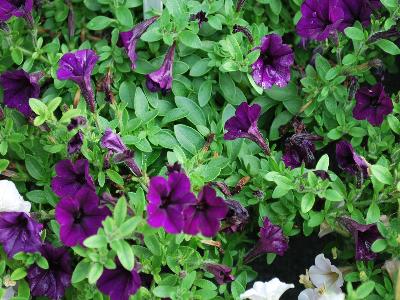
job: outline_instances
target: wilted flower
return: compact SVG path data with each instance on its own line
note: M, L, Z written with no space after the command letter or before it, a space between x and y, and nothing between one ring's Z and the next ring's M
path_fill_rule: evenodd
M309 275L312 282L317 288L333 289L340 289L343 285L343 277L342 273L336 266L332 265L330 260L324 257L324 254L320 254L315 257L315 265L311 266L309 271Z
M235 33L240 32L244 34L250 43L253 43L253 37L249 29L243 26L236 24L233 27L233 31L231 32Z
M239 12L242 8L244 5L246 0L237 0L236 11L237 12Z
M180 163L176 161L173 165L168 164L166 167L167 167L167 171L166 174L167 176L172 173L184 173L184 171Z
M172 87L172 83L173 79L172 74L173 68L174 56L176 44L174 43L169 49L164 59L163 63L159 69L147 75L146 76L146 85L148 89L152 92L156 92L161 91L164 96Z
M31 203L27 201L24 201L23 197L19 193L15 185L12 181L6 180L0 180L0 212L24 212L27 214L29 214L31 207Z
M78 131L70 140L67 147L68 153L69 154L71 155L76 153L79 152L83 144L83 138L84 138L83 134L79 129Z
M111 87L113 81L111 69L109 69L106 75L103 79L101 85L101 89L105 94L105 99L107 102L114 103L115 101L114 96L112 92Z
M60 300L64 298L65 289L71 285L72 268L71 267L72 261L67 248L63 247L56 248L49 244L44 244L41 249L41 255L47 260L49 267L48 269L43 269L35 264L29 268L27 277L30 287L31 295L36 297L45 296L53 300Z
M360 21L364 27L369 26L370 24L371 15L373 11L379 9L381 6L380 0L340 0L339 4L344 12L344 17L340 27L343 29L352 26L356 21Z
M35 252L39 251L41 244L40 231L42 230L43 226L24 212L0 212L0 242L5 252L10 259L18 252Z
M67 127L68 131L72 131L72 130L77 128L77 127L86 125L87 121L85 117L81 116L77 116L79 117L72 118L70 122Z
M138 273L135 268L130 271L126 270L117 260L116 269L105 269L96 284L97 288L103 293L110 296L110 300L129 300L130 296L137 292L141 285L141 279Z
M190 20L192 21L197 20L200 29L203 23L208 21L208 19L205 12L201 10L195 14L191 15Z
M315 150L314 142L323 139L319 136L306 133L294 133L286 142L284 156L283 154L282 159L286 166L293 169L299 167L304 163L306 167L311 168L315 163L315 158L314 154Z
M212 237L216 235L220 228L220 220L224 218L228 211L227 205L221 197L217 197L215 190L206 185L202 189L198 195L196 203L190 204L185 208L184 213L185 220L184 221L184 232L195 236L198 232L207 237Z
M95 65L99 58L93 50L87 49L79 50L75 52L71 52L64 54L61 58L59 62L59 67L57 71L57 78L60 80L71 80L75 82L79 87L84 98L88 104L92 113L95 111L95 103L94 94L91 83L91 77L93 69Z
M102 224L102 221L110 214L110 210L106 207L99 207L99 200L95 192L89 189L85 188L78 191L76 194L63 197L58 203L55 210L55 218L60 225L60 238L63 243L68 246L74 246L78 244L82 245L84 240L88 237L97 233Z
M33 4L33 0L3 0L1 1L0 2L0 20L1 22L5 22L9 20L12 16L24 18L27 22L30 27L32 28L34 23L32 15Z
M236 108L235 116L234 116L227 120L224 127L227 131L224 135L224 140L234 140L238 138L246 138L251 140L258 144L264 151L268 155L270 154L270 150L261 133L258 128L258 121L261 112L261 108L258 104L254 104L250 107L245 101Z
M252 250L251 249L244 259L245 264L250 262L259 256L265 253L274 253L281 256L285 253L288 248L288 243L287 239L283 234L282 230L279 226L272 224L267 217L264 220L263 226L260 230L260 238Z
M230 199L226 200L226 204L228 205L228 212L224 220L225 225L223 231L222 229L223 232L232 233L242 231L247 223L249 218L249 214L246 208L242 206L243 205L239 202L235 200L228 200Z
M382 124L384 117L389 114L393 111L393 104L391 99L385 92L382 83L378 83L373 86L366 86L361 88L356 92L355 97L356 101L356 105L353 110L353 117L358 120L366 120L374 126L378 126Z
M30 117L34 114L29 105L29 98L38 98L40 94L40 88L39 81L43 74L42 72L32 73L30 74L21 69L22 70L7 71L0 75L0 83L4 90L4 103L7 107L16 109L27 117Z
M327 39L332 34L338 30L344 18L344 13L339 0L305 0L301 7L302 16L296 26L297 32L301 37L313 39L320 41Z
M387 260L386 260L382 268L386 270L390 277L393 282L394 282L396 274L400 274L400 260L397 258L393 258L395 259Z
M355 175L360 176L364 178L368 177L368 165L363 157L359 156L354 150L352 146L349 142L345 141L341 141L336 144L336 156L337 162L340 168L351 175Z
M162 227L169 233L180 233L184 227L184 217L183 213L185 206L197 203L196 202L196 197L190 190L190 182L188 177L182 173L173 173L168 176L168 181L164 177L158 176L151 178L147 198L149 202L147 206L147 211L148 215L147 220L150 226L157 228Z
M95 188L93 180L89 173L89 162L85 159L80 159L74 163L70 160L63 160L58 162L55 167L57 176L52 179L51 186L53 191L57 196L61 197L70 196L74 196L80 189L87 188L95 190Z
M232 270L232 269L227 266L222 264L210 263L205 263L204 265L204 269L208 272L212 273L214 275L216 282L220 285L225 284L231 282L235 280L235 277L231 274Z
M69 37L71 38L74 36L75 32L75 16L74 11L71 0L67 0L68 10L68 21L67 19L68 31Z
M351 234L352 234L355 241L355 256L356 260L361 260L366 261L375 259L377 256L377 254L371 251L371 246L375 241L381 237L376 224L363 225L347 217L341 217L339 220L340 223L344 225Z
M158 15L153 17L145 20L140 23L136 24L134 28L132 30L125 32L121 32L120 35L121 40L126 51L131 62L131 67L133 71L136 67L137 55L136 50L136 46L137 42L143 34L158 18Z
M313 289L311 288L303 290L300 294L299 293L298 300L345 300L345 294L344 294L339 290L327 290L315 288Z
M290 80L291 75L290 72L290 67L294 62L294 54L292 49L287 44L283 44L282 37L276 34L270 34L263 37L261 41L261 45L255 49L260 49L260 56L252 66L252 76L256 84L260 86L264 89L269 89L274 85L281 87L286 86Z
M273 279L267 282L263 282L257 281L254 283L253 288L248 290L240 295L240 299L261 300L279 300L283 293L284 293L289 289L294 288L294 284L289 284L282 282L277 278L273 278Z

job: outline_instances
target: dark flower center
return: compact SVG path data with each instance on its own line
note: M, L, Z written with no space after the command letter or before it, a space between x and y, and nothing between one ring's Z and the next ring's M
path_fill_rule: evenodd
M205 211L208 207L207 203L204 201L200 201L200 202L196 204L196 210L201 211Z
M27 227L28 223L28 219L26 218L24 214L23 213L20 217L19 215L18 221L18 225L19 223L20 228L24 228Z
M19 8L24 6L25 1L23 0L14 0L13 2L15 6Z
M271 55L267 53L264 53L263 56L263 62L264 66L272 66L274 63L275 58Z
M84 174L81 174L76 176L76 181L82 185L85 185L87 182L86 178Z
M79 210L75 212L73 216L74 220L74 224L79 224L81 223L84 216L84 211L83 213L82 209L79 209Z
M171 200L169 193L168 195L162 195L161 198L161 203L160 208L165 209L170 204Z
M371 99L370 103L370 107L375 108L377 108L379 105L379 98L377 97L372 97L374 98L369 98Z

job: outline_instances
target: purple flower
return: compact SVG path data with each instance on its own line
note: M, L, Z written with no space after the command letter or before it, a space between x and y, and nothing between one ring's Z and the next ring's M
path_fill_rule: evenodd
M43 269L35 264L29 268L27 278L29 283L32 296L38 296L36 297L45 296L54 300L59 300L64 298L65 289L71 285L72 268L71 267L72 261L67 248L63 247L56 248L49 244L44 244L41 249L41 254L47 261L49 265L49 269Z
M362 176L364 178L368 177L368 165L365 160L365 159L358 155L357 154L350 143L346 141L341 141L336 144L336 156L337 162L340 168L346 172L352 175Z
M286 141L285 152L282 159L286 166L293 169L299 167L304 163L306 167L310 168L314 165L315 161L314 153L315 149L314 142L322 139L321 137L314 135L306 133L296 133Z
M245 207L243 207L241 203L235 200L226 200L226 204L228 205L228 212L224 220L225 225L223 230L221 231L228 233L233 233L241 231L243 231L245 226L248 222L249 217L249 213Z
M34 114L29 105L29 98L38 98L40 94L40 88L39 81L43 74L44 73L40 72L30 74L21 69L22 70L7 71L3 73L0 77L0 83L4 90L4 103L7 107L16 109L27 117L30 117Z
M180 163L178 162L176 162L172 165L169 164L165 167L167 167L167 171L166 174L167 176L172 173L185 173Z
M235 33L240 32L244 34L250 43L252 44L254 40L253 41L253 37L249 29L246 27L236 24L234 24L232 32Z
M164 96L172 87L172 83L173 79L172 74L173 68L174 56L176 44L174 43L169 49L161 66L159 69L147 75L146 76L146 85L148 89L152 92L156 92L161 91Z
M301 37L313 39L320 41L327 39L330 35L338 30L344 18L344 14L340 0L305 0L301 7L302 16L296 27L298 33Z
M133 71L136 67L137 55L136 50L136 46L137 42L143 34L158 18L158 16L155 16L151 18L146 20L145 20L140 23L136 24L134 28L129 31L120 33L120 38L131 62L131 67Z
M63 160L58 162L55 167L57 176L53 178L51 185L53 191L57 196L61 197L70 196L74 196L77 192L83 188L87 188L95 190L95 186L92 178L89 173L89 162L85 159L80 159L75 162L75 164L70 160Z
M61 58L59 62L59 68L57 71L57 78L60 80L72 80L79 86L83 96L89 106L91 111L94 112L95 110L95 103L94 94L91 83L91 77L93 69L95 65L99 58L93 50L87 49L79 50L73 53L72 52L64 54Z
M33 0L1 0L0 3L0 20L1 22L5 22L7 21L13 16L25 18L31 28L33 25L32 11L33 7Z
M246 0L237 0L236 8L236 12L239 12L242 8L244 5Z
M339 220L340 223L344 225L351 234L352 234L355 241L355 256L356 260L361 260L366 261L375 259L377 256L377 254L371 251L371 246L377 239L381 238L381 236L376 225L376 224L363 225L347 217L341 217Z
M290 72L290 67L294 62L294 54L292 49L287 45L282 43L282 37L276 34L270 34L263 37L261 41L261 45L257 48L261 50L260 56L252 66L252 76L256 84L260 86L264 89L270 89L273 85L277 85L279 87L283 87L287 85L290 80L291 75Z
M147 198L149 202L147 206L147 211L148 215L147 220L150 226L157 228L162 226L166 232L175 234L181 232L184 227L184 216L183 212L186 205L196 204L196 197L190 190L191 187L189 179L184 173L173 173L168 176L168 181L164 177L158 176L151 178Z
M267 217L264 220L263 226L260 230L260 239L252 250L251 249L244 259L245 264L250 262L259 256L264 253L274 253L278 255L283 256L285 251L288 249L288 243L287 239L283 234L282 229L278 226L271 223Z
M117 265L115 269L105 269L96 284L98 289L103 293L110 296L110 300L129 300L130 296L137 292L141 285L141 280L139 275L135 268L130 271L126 270L117 260Z
M37 222L27 214L23 212L0 212L0 242L5 252L10 259L18 252L39 252L41 245L40 231L43 229L43 225Z
M195 14L191 15L190 20L192 21L197 20L199 28L201 28L201 27L204 22L208 22L208 19L205 12L201 10Z
M224 127L227 131L224 135L224 140L234 140L238 138L246 138L251 140L258 144L264 151L268 155L270 154L270 150L257 126L261 111L261 107L257 104L250 106L245 102L244 102L237 107L237 108L234 116L227 120Z
M389 114L393 111L393 104L391 98L385 93L383 85L379 83L372 86L368 86L362 87L355 93L356 104L353 110L353 117L358 120L366 120L374 126L379 126L382 124L384 117Z
M77 116L79 117L72 118L70 122L67 127L68 131L72 131L72 130L77 128L77 127L86 125L87 121L85 117L81 116Z
M208 272L213 274L218 284L221 285L231 282L235 280L235 277L231 274L232 270L232 269L227 266L222 264L210 263L205 263L204 265L204 269Z
M189 205L185 208L184 213L185 218L184 223L184 232L188 234L195 235L199 233L207 237L212 237L216 235L220 228L220 220L224 218L228 211L228 207L224 200L220 197L217 197L214 189L206 185L200 192L198 196L197 202Z
M68 149L68 154L70 154L71 155L76 153L79 152L83 144L83 139L84 137L81 131L79 129L78 131L70 140L67 147Z
M63 243L68 246L82 245L84 240L88 237L97 233L102 224L102 221L110 214L110 210L106 207L99 207L99 200L94 191L84 188L75 194L66 196L59 201L55 210L55 217L60 226L60 238Z
M344 12L344 18L341 24L340 28L343 29L352 26L356 21L360 21L364 27L370 26L371 19L370 21L373 10L378 10L381 6L380 0L340 0L339 4Z

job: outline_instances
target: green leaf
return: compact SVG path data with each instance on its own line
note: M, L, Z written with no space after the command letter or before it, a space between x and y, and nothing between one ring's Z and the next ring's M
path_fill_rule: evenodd
M161 251L160 243L157 238L153 235L149 235L144 237L144 242L146 246L154 255L159 256L162 254L162 249Z
M359 299L366 299L367 296L371 294L375 287L375 282L371 281L366 281L368 282L364 282L361 286L358 287L356 291L356 295L358 298Z
M86 247L91 248L105 248L107 245L107 238L103 235L94 235L85 239L83 243Z
M123 237L131 235L133 232L142 221L142 218L137 216L136 216L134 217L133 217L124 222L120 227L119 225L119 231L120 233Z
M57 97L55 98L48 103L47 108L48 106L48 111L52 113L56 110L61 103L62 102L62 98L61 97Z
M0 159L0 173L7 169L8 165L9 165L9 161L5 159Z
M91 263L88 274L88 280L90 284L94 284L100 277L103 271L103 267L100 263L94 262L96 263Z
M305 213L309 212L312 208L315 202L315 195L310 193L306 193L302 198L301 203L301 210L304 214Z
M45 116L47 112L48 108L47 108L46 104L45 104L41 101L37 99L31 98L29 100L29 104L31 108L37 115L41 115Z
M127 202L125 198L126 197L121 197L118 201L114 209L113 216L114 221L115 219L116 226L120 226L125 220L127 213Z
M124 181L120 174L113 170L110 169L106 171L107 176L114 182L119 185L124 185Z
M179 34L179 38L182 43L188 47L196 49L201 48L202 44L202 43L198 36L194 33L188 30L184 30Z
M185 125L179 124L174 126L174 131L176 138L182 147L193 155L204 146L204 139L201 134L192 128Z
M367 214L366 219L367 223L375 223L379 220L381 213L380 215L380 210L378 205L374 202L372 202L367 212Z
M140 87L139 86L136 90L134 100L134 107L136 116L140 117L141 116L149 110L149 106L148 101L146 96Z
M83 280L88 276L90 264L84 260L82 260L77 264L73 273L72 276L71 282L74 284L79 282Z
M317 54L315 62L315 66L318 73L321 79L325 79L327 72L331 69L331 65L329 64L328 60L323 57L322 55L318 54Z
M118 91L120 99L124 102L126 103L128 108L135 108L136 88L135 84L131 82L127 81L124 81L120 86ZM147 103L147 99L146 97L146 101Z
M334 202L338 202L343 200L344 199L342 195L338 192L335 190L331 189L327 189L325 192L325 196L326 200Z
M127 242L123 240L118 240L120 241L114 241L113 243L114 247L113 248L117 253L117 255L120 261L124 268L130 271L133 269L135 261L134 260L134 255L133 251L131 247Z
M400 54L400 50L398 46L396 44L389 40L383 39L376 41L376 45L384 51L392 55L396 55Z
M22 64L23 60L23 54L21 50L17 48L12 48L11 53L11 57L14 63L18 65Z
M209 72L209 71L211 68L209 65L209 64L211 60L208 58L203 58L194 63L194 64L191 68L189 75L193 77L199 77L204 75Z
M119 6L121 7L117 7L115 11L116 13L116 17L120 24L126 27L127 27L131 28L133 25L133 20L132 15L129 9L123 6Z
M371 246L371 250L374 252L378 253L384 251L386 249L387 245L387 244L386 240L382 239L377 239Z
M187 114L186 118L195 125L201 125L205 126L207 125L205 116L203 110L199 107L197 103L190 99L185 97L177 96L175 98L175 102L178 108L184 110Z
M371 165L370 167L373 178L374 177L380 182L389 185L393 183L393 177L392 175L386 167L379 165Z
M107 27L116 20L103 16L96 16L87 24L87 28L90 30L101 30Z
M400 122L397 117L391 114L387 116L387 119L390 127L396 134L400 134Z
M210 80L205 80L201 85L199 89L198 96L198 101L200 106L203 107L208 103L211 97L212 91L212 81Z
M44 179L44 176L45 172L42 167L42 165L34 156L30 155L26 155L25 160L25 164L29 174L30 175L35 179L40 180Z
M316 170L320 170L327 171L329 166L329 156L326 154L324 154L320 159L317 164L315 168Z
M364 40L365 37L363 31L360 29L356 27L347 27L344 31L345 35L351 39L353 40L360 41Z
M21 279L25 277L27 274L27 273L24 267L20 267L22 268L18 268L13 271L10 276L12 281L13 280L16 281Z

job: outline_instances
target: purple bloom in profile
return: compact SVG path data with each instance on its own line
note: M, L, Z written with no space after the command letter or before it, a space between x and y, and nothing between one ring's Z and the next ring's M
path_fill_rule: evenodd
M98 289L103 293L110 296L110 300L129 300L130 296L137 292L141 285L141 279L138 273L135 268L130 271L126 270L117 260L116 269L105 269L96 284Z
M246 27L236 24L233 27L232 33L235 33L240 32L244 34L250 43L253 43L253 37L249 29Z
M73 53L71 52L64 54L61 58L59 62L59 67L57 71L57 78L60 80L72 80L79 86L83 96L90 108L91 112L95 112L95 103L94 94L91 83L91 77L93 69L95 65L99 58L93 50L87 49L79 50Z
M33 10L33 0L1 0L0 3L0 22L5 22L9 20L12 16L24 18L28 23L29 27L33 27L32 8Z
M85 159L80 159L74 163L70 160L63 160L58 162L55 167L56 172L57 176L52 179L51 187L53 191L57 196L61 197L70 196L74 196L77 192L83 188L87 188L95 190L95 186L92 178L89 173L89 162Z
M228 205L228 212L224 220L224 227L222 231L228 233L233 233L241 231L243 231L245 226L248 222L249 217L249 213L245 207L243 207L241 203L235 200L228 200L230 199L226 200L226 204Z
M97 233L102 224L102 222L107 216L111 214L109 209L105 206L103 207L99 207L99 200L95 192L89 189L85 188L75 194L64 197L57 204L55 211L55 218L60 225L60 240L67 246L74 246L79 244L82 245L84 240L88 237Z
M173 165L167 164L167 170L166 174L167 176L172 173L185 173L183 169L181 164L180 163L176 161Z
M268 155L270 154L270 150L261 133L258 128L257 124L261 113L261 108L258 104L254 104L250 107L246 102L242 102L236 110L235 115L226 121L224 128L228 131L224 135L224 140L234 140L238 138L246 138L251 140L258 144L264 151Z
M158 18L158 15L153 17L145 20L135 25L135 27L129 31L120 33L120 37L123 45L126 51L131 62L131 67L133 71L136 67L137 55L136 50L136 46L137 42L143 34Z
M185 220L184 221L184 232L187 234L195 235L199 233L207 237L212 237L216 235L220 228L220 222L226 215L228 211L228 207L224 200L220 197L217 197L215 190L207 185L203 187L198 196L197 202L189 205L185 208L184 213Z
M164 96L172 87L172 83L173 79L172 74L173 68L174 56L176 44L174 43L169 49L164 59L163 63L159 69L147 75L146 76L146 85L149 91L154 92L161 91Z
M205 12L201 10L195 14L191 15L190 20L192 21L197 20L199 28L201 28L201 27L204 22L208 22L208 19Z
M227 266L222 264L210 263L205 263L203 267L208 272L213 274L217 283L220 285L226 284L231 282L235 280L235 277L231 274L232 270L232 269Z
M83 138L84 138L83 134L79 129L78 131L70 140L67 147L68 153L69 154L71 155L76 153L79 152L83 144Z
M261 41L261 45L257 48L261 50L259 58L252 64L252 76L256 84L265 89L269 89L274 85L281 87L286 86L290 80L291 75L290 72L290 67L294 62L294 54L292 49L287 45L282 43L282 37L276 34L270 34L263 37Z
M0 243L8 257L11 258L18 252L29 252L31 253L40 251L41 243L40 232L43 228L42 224L37 222L27 214L23 212L0 212Z
M79 128L77 127L86 125L87 121L85 117L81 116L77 116L79 117L72 118L70 122L67 127L68 131L72 131L74 129Z
M286 166L293 169L299 167L304 163L306 167L310 168L314 166L315 160L314 154L315 150L314 142L323 139L319 136L306 133L296 133L286 141L285 152L282 159Z
M136 163L134 159L134 152L127 148L118 134L116 134L109 128L107 128L101 140L101 147L105 148L114 153L114 160L116 163L123 162L127 165L128 168L132 171L135 176L139 177L143 176L142 171Z
M374 10L378 10L381 6L380 0L340 0L339 4L344 12L344 18L340 26L342 30L348 27L352 26L357 21L361 22L364 27L370 26L371 20L371 15Z
M287 239L283 234L282 229L278 226L271 223L267 217L264 220L263 226L260 230L260 239L252 250L251 249L244 259L245 264L250 262L259 256L265 253L274 253L278 255L283 256L288 248L288 243Z
M340 0L305 0L302 5L301 8L302 17L297 24L296 28L297 32L301 37L313 39L320 41L327 39L332 34L338 30L344 18L344 14ZM362 0L354 0L354 2L360 1Z
M347 217L341 217L339 220L340 223L344 225L351 234L352 234L355 241L355 256L356 260L361 260L366 261L375 259L377 256L377 254L371 251L371 246L377 239L381 238L381 236L376 225L376 224L363 225Z
M44 73L40 72L30 74L21 69L22 70L7 71L0 75L0 83L4 90L4 103L7 107L16 109L20 112L26 117L30 117L34 114L29 105L29 98L38 98L40 94L40 88L39 81L43 74Z
M41 249L41 254L47 261L49 265L49 269L43 269L35 264L29 267L27 278L29 283L31 294L32 296L39 297L44 296L54 300L60 300L64 298L65 289L71 285L72 267L71 268L72 261L67 248L63 247L56 248L49 244L44 244Z
M380 126L384 120L384 116L390 114L393 110L393 104L391 98L385 93L383 85L379 83L372 86L368 86L362 87L355 93L356 104L353 110L353 117L358 120L366 120L374 126Z
M184 173L173 173L168 176L168 180L163 177L159 176L151 178L147 198L149 202L147 206L147 220L149 225L156 228L163 227L166 232L174 234L179 233L184 229L184 216L183 212L185 207L196 203L196 197L190 190L191 187L189 178Z
M336 144L336 156L337 162L340 168L346 172L352 175L361 176L364 178L368 177L368 165L365 160L365 159L358 155L354 150L352 146L349 142L345 141L341 141Z

